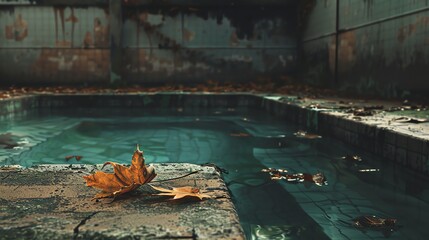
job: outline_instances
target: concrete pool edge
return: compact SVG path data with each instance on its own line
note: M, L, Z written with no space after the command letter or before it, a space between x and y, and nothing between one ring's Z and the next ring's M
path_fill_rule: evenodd
M281 117L298 124L319 134L333 137L353 146L357 147L380 156L385 160L398 163L417 173L429 176L429 123L417 131L413 131L408 123L392 123L396 116L394 115L389 116L383 115L363 116L357 117L352 114L348 114L341 111L337 111L330 109L310 109L308 105L286 102L279 99L268 98L263 100L262 107L272 114ZM413 127L419 127L423 125L417 126L415 123Z
M195 235L203 239L244 239L244 234L239 222L238 217L227 188L220 175L215 168L183 163L179 164L153 164L159 175L155 180L161 180L181 176L192 171L200 170L196 174L183 178L167 182L154 183L154 185L165 187L196 186L203 192L210 194L212 198L200 202L188 201L174 202L164 198L148 196L149 186L142 186L137 190L112 202L104 200L97 202L90 199L99 191L85 186L82 176L99 169L102 165L41 165L27 169L13 166L0 168L0 184L2 208L0 212L0 236L8 238L67 239L108 238L112 239L137 237L143 239L166 238L183 238L196 239Z
M122 107L173 108L189 108L193 110L214 107L230 108L243 107L260 109L298 124L304 128L317 132L323 135L331 136L351 145L356 146L380 156L384 159L398 163L414 171L429 176L429 124L421 124L422 130L417 129L415 124L412 129L408 123L392 123L393 116L382 116L378 115L357 117L340 111L329 109L322 110L309 108L309 102L297 101L297 97L271 94L239 93L198 93L166 92L164 93L111 93L89 94L37 94L4 100L0 100L0 118L6 118L16 113L23 113L32 109L47 108L82 107Z

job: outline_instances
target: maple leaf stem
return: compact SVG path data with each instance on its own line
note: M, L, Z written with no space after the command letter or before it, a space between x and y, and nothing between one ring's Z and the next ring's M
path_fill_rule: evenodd
M180 179L188 176L194 174L198 173L201 170L198 170L191 172L182 176L169 179L165 179L161 180L151 181L151 183L159 182L163 182L168 181Z

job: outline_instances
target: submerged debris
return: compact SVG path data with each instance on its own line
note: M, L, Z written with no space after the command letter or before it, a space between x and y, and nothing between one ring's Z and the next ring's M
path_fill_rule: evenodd
M235 133L230 133L230 136L235 137L249 137L250 135L251 134L241 132L237 133L233 132Z
M347 155L340 158L347 161L358 162L362 162L362 158L360 156L354 155Z
M381 169L372 168L370 169L360 169L359 172L379 172L380 170Z
M361 216L354 219L353 218L353 222L354 226L364 228L383 228L388 229L393 231L394 230L396 225L397 219L393 218L383 218L372 215L373 216L370 215L366 216Z
M276 173L285 173L289 171L285 169L277 169L271 168L268 168L260 170L263 172Z
M19 146L19 144L18 137L9 133L3 133L5 134L0 134L0 148L8 149L12 149Z
M294 135L299 138L314 139L318 139L323 137L321 136L316 134L305 132L307 131L300 130L296 132L295 131Z
M296 183L309 182L314 183L319 186L328 185L327 179L326 178L323 173L320 172L315 174L302 173L288 174L286 173L289 171L282 169L278 169L269 168L265 169L262 169L262 172L268 172L270 175L271 180L285 180L292 183Z
M84 156L74 155L69 155L71 156L66 156L65 159L67 161L73 158L74 158L78 161L80 161L83 157Z

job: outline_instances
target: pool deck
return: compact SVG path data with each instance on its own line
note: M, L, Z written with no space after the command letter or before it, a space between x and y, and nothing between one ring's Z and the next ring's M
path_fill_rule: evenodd
M409 104L404 104L400 102L333 98L316 99L312 98L301 98L286 96L264 96L263 108L270 113L301 125L306 130L314 132L324 136L331 136L344 142L380 156L385 160L395 162L416 173L429 176L429 109L425 106Z
M155 192L148 186L142 186L135 191L117 198L113 202L110 198L97 201L91 200L98 190L87 187L82 177L94 171L102 166L82 165L43 165L33 168L24 169L12 166L0 168L0 239L157 239L245 239L233 204L227 189L219 173L212 167L204 167L192 164L155 164L154 167L158 175L153 181L182 176L189 172L199 170L198 173L179 179L165 182L153 183L154 186L169 187L194 186L213 197L203 201L173 201L168 198L148 195Z

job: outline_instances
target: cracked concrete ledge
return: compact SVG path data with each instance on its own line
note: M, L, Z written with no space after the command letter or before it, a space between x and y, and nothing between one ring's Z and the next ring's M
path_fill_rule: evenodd
M153 185L165 187L196 186L203 192L209 194L214 197L200 202L180 201L176 202L164 197L148 196L152 191L149 186L142 186L135 191L119 197L114 201L107 199L96 201L90 199L99 191L86 186L82 177L102 167L99 165L40 165L36 167L24 169L18 166L4 166L0 168L0 239L143 239L244 239L244 235L234 206L231 200L228 190L219 173L212 167L204 167L192 164L170 164L153 164L158 174L154 181L182 176L189 172L199 170L199 172L184 178L165 182L153 183Z

